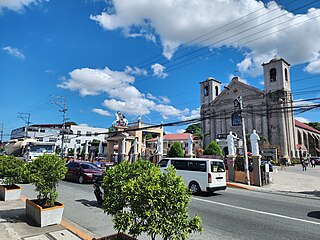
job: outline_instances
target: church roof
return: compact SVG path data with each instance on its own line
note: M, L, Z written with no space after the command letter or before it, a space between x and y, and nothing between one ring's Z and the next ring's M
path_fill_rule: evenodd
M300 122L301 121L299 121L295 119L295 126L301 128L305 129L306 130L314 132L320 134L320 131L316 130L318 129L313 128L310 126Z
M269 61L269 63L263 63L262 66L263 66L270 63L276 62L281 61L285 62L289 67L290 65L287 61L282 58L276 57L275 57Z
M260 95L264 94L264 91L261 90L251 86L245 83L238 80L238 77L234 77L231 81L227 87L228 89L229 87L232 91L234 85L239 85L250 90L251 91L256 93ZM224 89L214 100L213 102L217 102L229 91L226 89Z

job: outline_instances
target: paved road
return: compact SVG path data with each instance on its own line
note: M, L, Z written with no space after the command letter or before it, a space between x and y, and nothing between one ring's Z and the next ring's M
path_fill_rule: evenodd
M202 218L205 231L201 235L197 234L191 235L189 239L268 239L320 239L320 200L299 198L274 194L236 189L230 188L224 191L211 195L192 196L192 200L189 208L189 212L191 216L197 213ZM95 201L92 185L88 184L82 185L70 182L61 182L59 186L60 199L65 205L65 209L64 216L74 222L99 236L104 236L108 234L114 233L111 217L104 214ZM35 197L36 195L33 191L33 186L29 185L23 185L23 194L29 197ZM150 239L144 236L140 239Z

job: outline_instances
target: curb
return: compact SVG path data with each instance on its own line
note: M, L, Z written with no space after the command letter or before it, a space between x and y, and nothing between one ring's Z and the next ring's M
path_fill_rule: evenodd
M60 224L61 225L71 232L79 237L84 240L91 240L94 238L90 236L82 230L80 230L78 226L76 224L69 220L63 217L63 219ZM27 198L23 196L20 196L20 200L23 200L21 201L26 202Z
M249 186L237 183L229 182L227 182L227 187L239 188L241 189L250 190L250 191L255 189L253 188L252 188Z

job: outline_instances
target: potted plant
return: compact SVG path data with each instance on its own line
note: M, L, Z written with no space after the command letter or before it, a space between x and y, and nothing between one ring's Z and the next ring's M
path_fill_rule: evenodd
M113 216L114 227L119 233L101 238L101 240L112 239L135 239L144 232L153 240L159 235L164 239L187 239L188 234L197 231L202 231L201 221L200 217L196 215L191 219L188 215L187 209L190 198L190 194L185 185L182 178L177 176L173 168L168 168L167 174L162 174L161 169L148 161L139 160L131 164L125 161L107 171L103 182L104 198L103 208L106 213ZM123 234L122 232L128 232L132 237Z
M39 193L36 200L26 200L26 213L27 217L34 221L37 225L41 227L61 223L64 206L63 204L56 201L58 196L57 189L58 182L63 179L65 175L67 170L65 166L65 161L56 155L43 155L38 158L27 165L26 170L29 182L35 185L37 193Z
M0 155L0 179L2 179L2 182L0 186L0 199L6 201L11 200L15 200L19 199L21 192L22 188L16 184L21 181L25 163L24 162L23 160L15 158L16 157L10 156Z

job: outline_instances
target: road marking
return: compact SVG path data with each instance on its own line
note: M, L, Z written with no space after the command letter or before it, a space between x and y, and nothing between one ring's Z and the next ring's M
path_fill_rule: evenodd
M207 200L198 198L192 197L192 199L200 201L214 204L227 207L238 209L251 212L267 215L277 217L291 220L298 221L306 223L312 223L310 224L320 225L320 222L316 222L302 219L291 217L290 217L283 215L267 212L257 210L241 207L228 204L217 202Z

